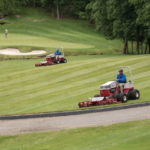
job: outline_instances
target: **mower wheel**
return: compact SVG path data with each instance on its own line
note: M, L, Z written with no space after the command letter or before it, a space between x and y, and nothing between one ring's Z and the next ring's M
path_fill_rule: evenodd
M128 98L126 94L123 94L121 98L122 103L126 103L128 100Z
M55 62L58 64L61 62L58 60Z
M63 63L67 63L67 59L64 58Z
M133 90L129 91L128 97L131 99L136 100L134 99L139 99L140 97L140 92L139 91L135 89L136 90Z
M100 94L96 94L96 95L93 96L95 97L100 97Z
M128 99L127 95L122 93L119 93L116 95L117 101L122 101L120 102L124 103L128 101Z

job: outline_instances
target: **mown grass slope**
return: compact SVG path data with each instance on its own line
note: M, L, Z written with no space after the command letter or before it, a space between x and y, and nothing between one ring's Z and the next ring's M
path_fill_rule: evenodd
M149 143L150 135L150 120L146 120L142 121L139 121L120 124L118 124L106 127L96 127L84 128L68 130L60 131L56 132L40 133L27 134L23 135L7 136L1 136L0 139L0 145L1 149L6 150L30 150L50 150L48 149L57 150L92 150L90 149L99 150L149 150L150 148L150 141Z
M0 66L1 73L0 74L0 115L17 114L28 113L49 112L56 111L73 110L78 109L78 102L87 99L95 94L99 93L99 85L116 78L116 71L118 67L124 65L132 67L133 71L133 77L136 88L140 90L141 94L140 100L134 101L130 101L127 103L135 103L147 101L150 101L150 91L149 93L150 85L150 56L149 55L145 56L74 56L68 57L68 63L53 66L41 67L34 67L34 65L43 59L29 60L23 60L1 61ZM128 78L129 81L129 75Z
M103 53L105 54L120 53L122 48L122 44L121 40L108 40L104 38L104 36L97 32L95 30L94 26L85 21L80 20L66 19L59 21L51 17L49 13L39 9L22 8L16 16L6 17L3 21L10 23L3 25L0 29L0 47L2 48L9 47L13 47L18 48L22 51L29 51L33 49L45 49L48 53L54 51L58 47L64 47L65 51L67 55L71 55L92 54L99 54ZM4 34L2 34L7 27L9 32L7 40L4 38Z

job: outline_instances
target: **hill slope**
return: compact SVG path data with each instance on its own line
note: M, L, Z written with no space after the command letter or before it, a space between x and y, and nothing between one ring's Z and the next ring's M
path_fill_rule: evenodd
M4 24L0 30L0 33L3 33L6 28L9 30L8 39L5 39L3 35L1 35L0 42L0 47L12 47L19 48L23 51L28 51L32 49L44 49L49 52L53 50L58 47L65 47L66 54L70 55L87 54L102 54L100 53L108 54L121 52L122 44L120 40L106 40L103 35L100 34L95 31L94 27L85 21L79 20L64 19L59 21L51 17L48 13L38 9L33 9L27 8L29 9L24 9L20 10L16 16L7 17L3 20L10 24Z

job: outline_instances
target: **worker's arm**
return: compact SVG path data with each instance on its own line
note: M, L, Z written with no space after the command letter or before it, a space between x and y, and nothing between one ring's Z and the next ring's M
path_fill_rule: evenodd
M117 77L117 81L121 80L120 79L120 75L118 73Z

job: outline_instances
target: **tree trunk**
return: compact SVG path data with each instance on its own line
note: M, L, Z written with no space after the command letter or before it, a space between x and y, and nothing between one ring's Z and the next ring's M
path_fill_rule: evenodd
M128 43L128 39L127 42L126 54L129 54Z
M127 54L128 44L128 42L126 38L125 37L124 42L123 54Z
M33 0L33 7L35 8L36 7L35 0Z
M89 23L92 24L94 23L92 18L90 16Z
M148 43L146 41L145 48L145 54L147 54L147 47Z
M143 41L141 41L141 54L143 54Z
M139 53L139 38L137 38L137 44L136 49L138 55Z
M59 7L58 1L57 3L57 20L60 20L60 16Z
M60 17L61 21L63 18L63 12L61 10Z
M132 54L134 54L133 51L133 39L131 43Z
M149 55L150 53L150 38L148 41L149 51Z

